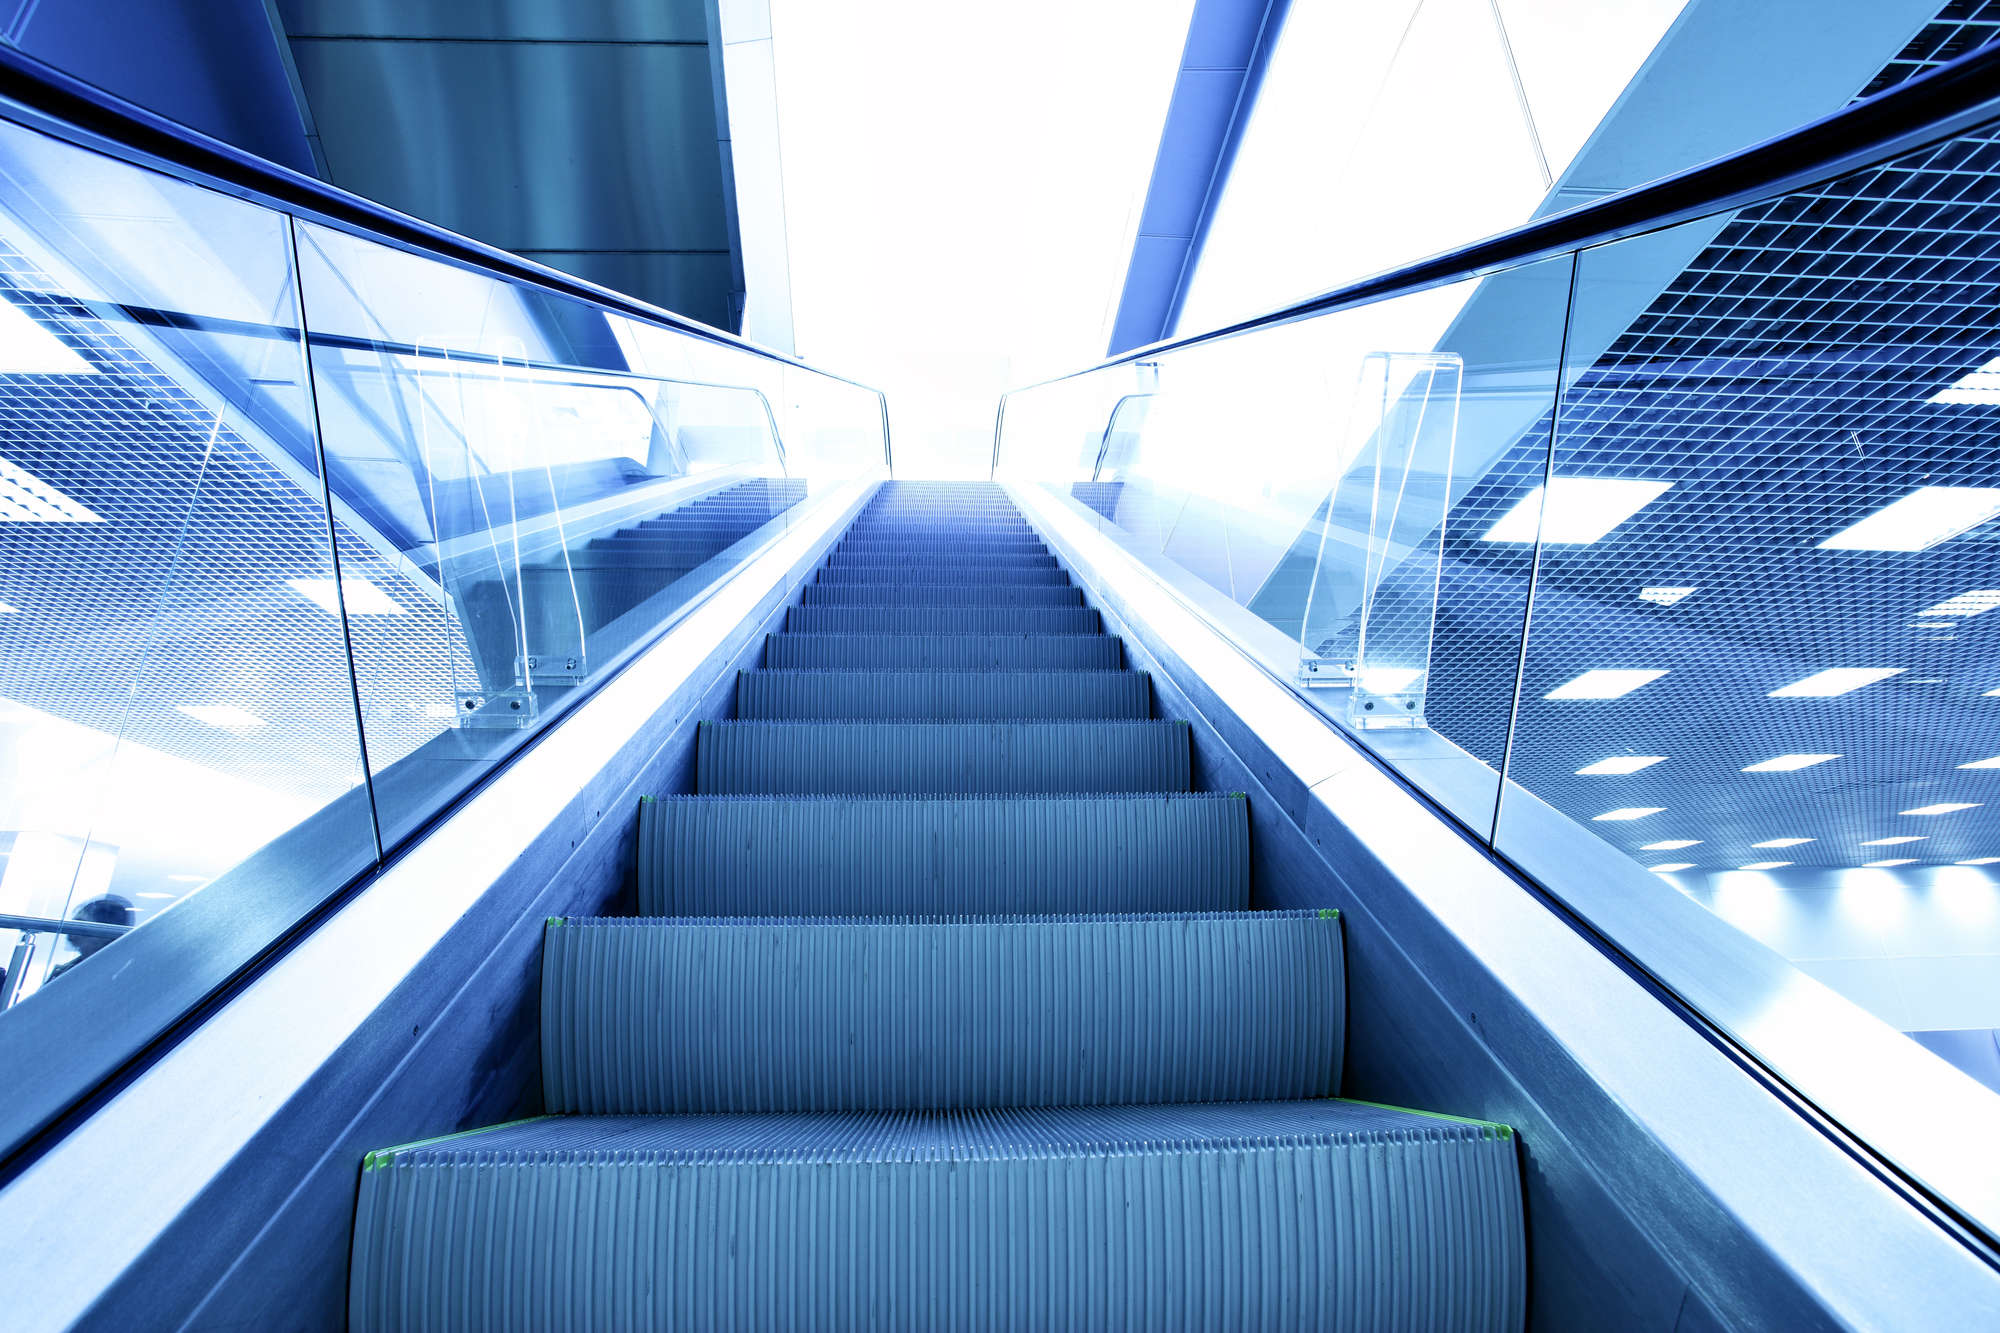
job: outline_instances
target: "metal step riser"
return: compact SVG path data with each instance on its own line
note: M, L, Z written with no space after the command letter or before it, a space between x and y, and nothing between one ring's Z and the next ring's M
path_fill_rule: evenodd
M807 794L842 795L1178 792L1189 790L1190 753L1187 724L1175 722L1026 722L1008 723L708 722L700 724L696 748L698 793L706 795Z
M927 669L1098 670L1123 668L1122 643L1114 637L1090 635L920 635L768 634L763 664L768 669Z
M1304 1099L1334 1094L1343 1025L1339 922L1310 913L1246 912L1213 915L886 923L787 919L655 921L627 918L550 924L545 936L541 1017L545 1107L553 1113L620 1114L978 1108Z
M795 672L764 670L739 673L735 717L745 720L878 720L1145 719L1151 716L1149 680L1143 673L1102 671L1009 673L976 671L893 672L889 671Z
M1096 635L1103 629L1097 611L1087 608L978 608L944 607L917 609L801 606L788 609L784 629L789 633L882 634L1065 634Z
M1084 604L1081 590L1072 586L1054 586L1035 584L956 584L880 583L876 584L811 584L802 589L805 606L852 606L1047 607L1080 607Z
M1194 795L1089 798L999 797L968 799L668 798L641 803L636 857L639 912L648 916L874 916L1242 910L1249 905L1248 803L1241 796Z

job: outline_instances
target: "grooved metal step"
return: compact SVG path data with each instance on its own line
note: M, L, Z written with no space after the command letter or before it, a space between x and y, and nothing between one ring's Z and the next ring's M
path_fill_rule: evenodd
M1246 801L1239 794L1191 793L1172 795L1016 796L963 798L691 797L648 798L640 803L636 863L639 912L649 916L879 916L1242 910L1249 904L1249 831Z
M696 790L702 794L988 794L1046 792L1176 792L1188 790L1191 758L1187 723L1130 721L1052 722L784 722L728 721L700 723L696 745Z
M1043 670L1115 669L1123 666L1122 641L1105 635L925 634L872 635L827 633L780 633L766 636L764 666L773 669L909 669L913 668Z
M1327 1096L1336 1090L1343 1023L1339 921L1332 912L1263 912L862 920L847 918L576 919L551 921L545 933L541 1014L544 1105L552 1112L593 1114L970 1108L1288 1099Z
M829 563L818 572L814 580L817 585L880 585L901 586L932 583L975 584L1002 583L1018 586L1069 586L1069 575L1050 558L1038 558L1041 563L998 565L987 562L968 561L956 563L927 562L921 566L887 563L860 564L850 563Z
M977 608L955 607L904 608L880 607L800 607L787 610L785 630L791 633L888 634L1101 634L1099 612L1089 608Z
M739 672L736 717L745 720L828 720L851 719L914 720L1143 719L1150 716L1150 683L1145 673L1110 671L1055 672L933 671L762 671Z
M433 1330L882 1328L1182 1330L1304 1328L1350 1333L1512 1333L1525 1319L1525 1242L1516 1146L1505 1128L1348 1102L1317 1101L967 1112L543 1118L369 1155L361 1175L350 1282L350 1320L357 1333Z
M883 606L1024 607L1082 607L1082 590L1073 586L1025 584L1010 581L977 583L813 583L803 587L803 599L806 606Z

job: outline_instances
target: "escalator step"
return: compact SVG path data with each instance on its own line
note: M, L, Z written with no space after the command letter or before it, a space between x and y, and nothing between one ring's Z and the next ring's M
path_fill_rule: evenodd
M958 1108L1293 1099L1334 1093L1343 1025L1339 922L1330 912L1265 912L987 917L979 919L607 918L550 921L545 934L541 1007L544 1104L551 1112L597 1114Z
M647 916L869 916L1242 910L1249 902L1248 803L1238 794L1193 793L1180 795L949 798L675 797L645 800L640 805L637 862L638 910Z
M1188 791L1191 756L1187 723L1160 721L1018 722L787 722L725 721L699 723L696 748L697 792L707 795L803 794L968 794Z
M805 606L892 606L1009 607L1082 607L1082 589L1066 585L1029 584L1011 582L975 583L923 583L809 584L802 589Z
M957 552L938 552L927 558L920 569L939 571L965 570L970 571L992 570L1013 573L1060 571L1055 556L1046 553L972 554ZM826 573L853 571L871 574L879 572L916 572L908 562L865 556L849 556L835 549L823 569Z
M1121 640L1110 636L1074 634L1047 635L1009 634L920 634L874 635L828 633L767 635L764 665L772 669L970 669L1049 670L1118 669L1123 665Z
M878 563L873 564L831 563L821 569L814 580L819 585L877 585L904 586L929 583L975 584L1002 582L1017 586L1069 586L1069 574L1055 565L1052 557L1034 558L1040 564L1015 563L999 564L967 561L959 563L926 562L921 565Z
M1525 1241L1516 1145L1506 1128L1343 1101L1014 1110L652 1117L548 1117L369 1155L361 1177L350 1280L350 1318L356 1333L567 1328L1204 1329L1310 1328L1349 1333L1504 1333L1521 1328L1526 1304Z
M736 715L740 719L779 720L897 719L918 720L1144 719L1150 716L1150 683L1145 673L1110 671L1051 672L937 671L760 671L739 672Z
M1086 607L1056 608L1003 608L947 607L913 608L879 607L798 607L787 610L785 630L792 633L888 634L1100 634L1099 612Z

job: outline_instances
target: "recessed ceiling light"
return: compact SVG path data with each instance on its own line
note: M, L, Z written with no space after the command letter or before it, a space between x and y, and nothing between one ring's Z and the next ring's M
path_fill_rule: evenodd
M1643 845L1642 850L1662 851L1683 849L1689 847L1700 845L1701 840L1685 839L1659 841Z
M1865 868L1886 868L1912 864L1916 863L1914 858L1890 858L1864 863Z
M1624 807L1611 810L1594 817L1594 822L1619 822L1639 819L1664 811L1666 807Z
M13 301L0 299L0 374L97 374L96 369Z
M14 614L18 613L18 608L11 604L0 600L0 614Z
M1975 808L1983 803L1956 803L1946 802L1927 805L1900 812L1900 814L1910 816L1935 816Z
M1623 669L1592 669L1585 672L1544 695L1544 699L1557 700L1582 699L1606 699L1619 697L1667 674L1667 670Z
M2000 489L1979 487L1927 486L1917 489L1817 544L1820 549L1895 551L1922 551L1959 535L2000 514Z
M1641 589L1638 595L1641 600L1663 606L1672 606L1695 592L1696 587L1654 587L1649 586Z
M330 614L339 615L343 598L349 615L390 615L403 614L403 608L376 585L364 578L344 576L339 581L339 594L335 590L335 581L330 578L294 578L285 580L289 586Z
M1933 617L1946 616L1967 618L1981 614L2000 605L2000 590L1986 589L1977 589L1964 592L1916 613L1920 617Z
M1984 857L1970 858L1957 861L1955 864L1969 866L1986 865L2000 863L2000 857Z
M245 728L265 725L265 720L239 707L232 705L182 705L177 707L178 711L194 719L219 728Z
M1535 487L1483 534L1482 541L1531 543L1539 539L1546 544L1586 544L1596 542L1672 486L1671 482L1607 478L1559 477L1551 481L1548 504L1543 506L1544 487Z
M2000 403L2000 357L1996 357L1964 375L1928 399L1931 404L1983 404Z
M1770 870L1789 866L1795 863L1787 861L1771 860L1773 861L1761 861L1743 864L1738 869L1749 871L1757 871Z
M1903 673L1907 668L1830 668L1769 692L1768 697L1831 697L1847 693L1877 681Z
M1649 867L1650 870L1656 873L1669 873L1687 870L1693 868L1693 863L1674 863L1670 862Z
M1917 630L1933 631L1950 630L1957 628L1956 622L1946 621L1944 622L1917 622L1909 624L1907 628Z
M1956 767L1963 769L1993 769L2000 768L2000 755L1988 758L1961 764Z
M1609 757L1590 764L1575 771L1579 775L1624 775L1639 771L1665 760L1667 756L1622 755Z
M1782 755L1744 767L1742 772L1784 772L1797 770L1840 758L1839 754L1802 754Z
M2000 688L1996 688L1983 692L1983 697L2000 697Z
M0 522L102 522L101 517L70 497L6 459L0 459Z
M1782 837L1758 842L1751 844L1754 848L1765 849L1773 849L1806 844L1815 840L1810 837Z
M1867 846L1877 846L1900 845L1925 840L1925 835L1898 835L1863 841L1860 845Z

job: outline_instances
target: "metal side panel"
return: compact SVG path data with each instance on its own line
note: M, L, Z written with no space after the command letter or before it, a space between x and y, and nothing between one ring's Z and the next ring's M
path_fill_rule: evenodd
M544 1104L551 1112L592 1114L955 1108L1259 1100L1327 1096L1337 1090L1343 1016L1338 917L1329 911L923 919L729 918L604 918L551 921L546 933L541 997Z
M1365 1333L1509 1333L1522 1327L1524 1248L1516 1145L1504 1128L1339 1101L961 1113L551 1119L371 1156L362 1176L351 1287L354 1333L521 1333L549 1329L1310 1329Z
M781 633L767 636L764 666L769 669L908 669L1113 670L1123 666L1122 644L1110 636L999 634L909 634L889 635Z
M802 671L744 671L738 676L737 717L744 720L825 719L1001 720L1006 719L1147 719L1150 715L1149 679L1142 673L1098 670L1072 671Z
M1172 792L1189 790L1190 757L1187 727L1182 723L1152 721L961 723L724 721L702 723L697 744L697 790L703 795L808 794L971 794L1099 792Z
M1238 795L1194 793L1181 795L943 799L772 797L646 799L640 803L637 860L638 911L647 916L894 915L1241 910L1249 905L1248 804Z

